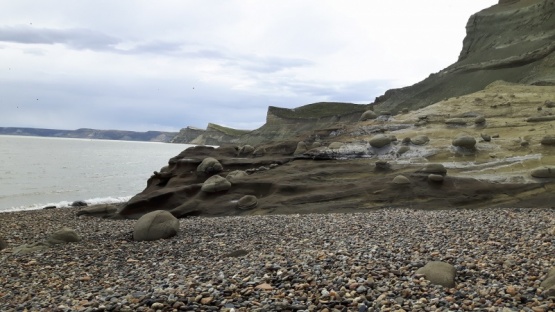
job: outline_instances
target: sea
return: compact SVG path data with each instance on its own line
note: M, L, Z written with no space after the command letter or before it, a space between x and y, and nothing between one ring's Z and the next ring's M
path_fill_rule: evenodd
M75 201L85 201L88 205L96 204L125 202L145 188L147 180L154 171L158 171L167 164L169 159L192 145L166 143L62 138L53 138L0 135L0 212L39 209L49 206L68 207Z

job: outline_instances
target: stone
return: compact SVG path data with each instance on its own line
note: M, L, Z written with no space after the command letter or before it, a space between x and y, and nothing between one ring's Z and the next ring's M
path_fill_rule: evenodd
M453 265L445 262L439 261L430 261L423 267L417 270L415 274L423 274L428 281L435 285L438 285L449 288L453 288L455 285L455 279L456 271Z
M81 239L75 230L72 229L67 227L63 227L62 229L58 230L51 234L49 236L46 241L49 245L54 245L68 243L73 242L77 242L81 241Z
M397 156L399 156L409 151L410 149L410 147L408 146L401 146L397 151Z
M44 210L56 209L57 207L58 206L51 205L43 207Z
M266 153L266 149L263 147L259 147L258 149L257 147L253 153L253 157L261 157L265 155Z
M555 178L555 167L550 167L544 166L546 167L540 167L532 170L531 172L531 176L535 178Z
M548 100L546 100L545 103L544 103L547 108L554 108L555 106L555 102Z
M203 173L209 175L218 173L222 171L223 167L220 162L216 159L211 157L206 157L197 168L197 173Z
M462 118L452 118L445 120L445 124L453 126L466 126L467 124L466 120Z
M243 145L238 151L237 155L240 156L251 156L254 151L254 147L250 145Z
M0 250L6 249L8 246L8 244L6 240L2 237L0 237Z
M157 210L146 214L137 220L134 226L133 237L134 241L150 241L169 238L177 235L179 228L179 220L170 213L170 212L162 210Z
M254 208L258 205L258 201L256 196L252 195L246 195L242 197L237 201L237 208L241 210L249 210Z
M344 147L344 143L340 142L333 142L329 144L328 148L331 149L340 149L343 145Z
M453 146L458 147L469 149L474 149L476 144L476 141L474 137L466 135L460 135L453 139L452 144Z
M555 136L551 135L547 135L542 138L540 142L542 144L540 145L555 146Z
M382 171L390 170L391 168L390 164L385 160L379 160L375 162L375 170Z
M397 175L393 180L392 183L394 184L401 185L405 185L410 184L410 180L405 176L401 175Z
M300 141L299 143L298 141L297 147L294 152L294 155L297 155L305 153L308 149L307 145L304 141Z
M430 174L435 174L439 175L444 176L446 175L447 171L443 164L433 163L429 164L428 164L423 168L416 172Z
M482 139L486 142L490 142L491 140L491 136L485 133L482 133L480 134Z
M444 176L440 174L429 174L427 178L429 182L438 183L442 183L444 180Z
M117 213L118 207L117 205L113 204L106 204L102 205L96 205L89 207L83 208L76 212L76 216L86 216L105 217L103 218L109 217Z
M381 148L390 144L392 141L391 137L390 137L386 135L380 134L373 137L369 140L369 143L372 147L377 148Z
M429 137L425 135L419 135L415 137L410 139L410 142L415 145L424 145L428 143L429 141Z
M361 116L359 120L362 121L370 120L372 119L376 119L378 116L375 112L371 110L366 110Z
M266 291L273 290L273 288L270 284L264 283L258 285L254 288L264 290Z
M212 193L229 190L231 187L231 182L224 178L218 175L214 175L206 180L203 184L201 188L201 191L208 193Z
M80 200L78 201L76 201L72 202L70 206L75 207L85 207L89 205L84 201Z
M541 287L545 290L552 288L555 288L555 267L552 267L548 272L546 279L541 282L540 287Z
M475 118L474 123L478 125L483 125L486 121L486 120L484 116L479 116Z
M248 174L246 171L240 170L235 170L231 172L230 172L226 175L226 179L231 182L235 181L244 177L248 176Z

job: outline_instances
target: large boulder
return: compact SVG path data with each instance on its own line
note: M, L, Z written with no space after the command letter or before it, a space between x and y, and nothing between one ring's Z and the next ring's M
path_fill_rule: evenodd
M76 212L76 216L89 216L102 217L106 218L112 216L117 213L118 207L118 205L114 204L105 204L101 205L96 205L89 207L83 208Z
M220 173L223 169L223 167L220 162L216 159L211 157L206 157L197 168L197 173L203 173L208 175Z
M405 185L410 184L410 180L405 176L401 175L397 175L392 181L393 184L400 185Z
M201 191L208 193L212 193L216 192L225 191L229 190L231 187L231 182L224 178L218 175L214 175L206 180L203 184L201 188Z
M150 241L168 238L175 236L179 230L179 220L170 213L170 212L162 210L156 210L142 216L135 224L133 234L133 239L136 241Z
M254 151L254 147L250 145L243 145L238 151L237 155L241 157L248 156L252 155L252 154Z
M65 244L63 243L77 242L81 241L81 239L75 230L72 229L67 227L63 227L63 228L53 233L47 238L46 242L50 245Z
M455 280L456 270L453 265L445 262L437 261L428 262L424 267L417 270L415 274L421 274L434 285L439 285L444 287L453 288L455 285Z
M370 145L375 148L381 148L388 145L392 142L392 138L389 136L381 134L378 134L370 139L369 142Z
M372 119L376 119L378 116L375 112L371 110L366 110L361 116L359 120L362 121L370 120Z
M245 195L237 201L237 208L241 210L249 210L254 208L258 205L258 201L256 196L252 195Z
M428 136L424 135L419 135L413 138L410 138L410 142L415 145L424 145L428 143L429 141L429 140Z
M460 135L453 139L452 144L453 146L458 147L469 149L474 149L476 144L476 140L474 137L466 135Z
M531 172L531 176L537 178L555 178L555 167L549 167L545 166L547 167L540 167L532 170Z

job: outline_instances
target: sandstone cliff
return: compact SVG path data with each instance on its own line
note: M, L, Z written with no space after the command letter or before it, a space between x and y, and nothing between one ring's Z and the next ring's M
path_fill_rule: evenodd
M510 82L540 85L555 85L555 75L553 69L555 65L555 0L522 0L518 1L502 1L498 4L472 15L466 26L467 34L463 42L463 46L458 62L412 86L399 89L388 90L384 95L377 98L375 102L378 108L398 112L403 108L414 109L421 108L446 98L467 94L478 91L494 81L503 80Z
M173 138L172 143L182 143L202 145L220 145L226 143L238 143L242 136L250 132L250 130L243 130L235 129L211 123L210 122L205 130L193 127L188 127L180 130L180 132Z

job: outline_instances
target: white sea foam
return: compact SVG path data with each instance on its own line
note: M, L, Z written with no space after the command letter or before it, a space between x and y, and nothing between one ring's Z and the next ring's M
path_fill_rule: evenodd
M0 212L8 212L28 210L36 210L51 206L55 206L57 208L66 208L71 207L72 201L59 201L61 202L54 203L38 204L34 204L29 206L25 206L13 207L1 210ZM95 198L84 200L83 201L89 205L110 204L127 202L132 196L124 196L122 197L113 197Z

